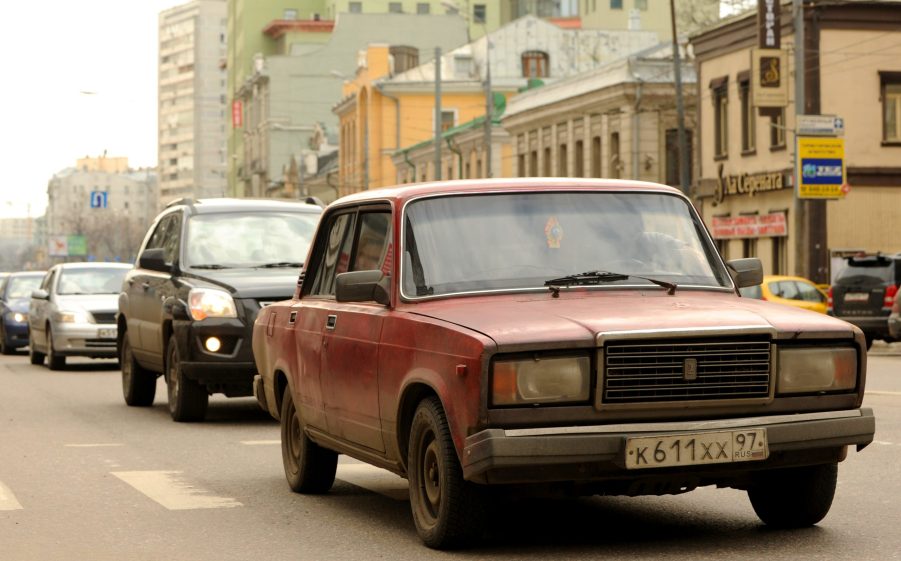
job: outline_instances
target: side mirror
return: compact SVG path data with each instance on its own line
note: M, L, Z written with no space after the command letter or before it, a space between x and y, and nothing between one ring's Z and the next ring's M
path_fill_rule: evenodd
M390 304L390 277L385 275L379 270L365 270L337 274L336 279L336 301L341 302L364 302L373 301L386 306Z
M154 249L147 249L140 255L138 264L140 268L160 272L169 272L171 268L170 266L166 264L164 257L164 250L161 248L156 248Z
M32 292L31 298L39 300L49 300L49 294L47 290L41 289L37 289Z
M731 260L726 263L728 267L733 274L734 281L738 288L742 288L761 284L763 280L763 270L761 261L757 258L745 258Z

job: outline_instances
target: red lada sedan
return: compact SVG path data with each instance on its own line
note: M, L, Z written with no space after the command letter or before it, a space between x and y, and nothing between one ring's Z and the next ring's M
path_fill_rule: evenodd
M820 314L741 297L737 289L761 283L762 269L758 259L723 261L690 201L671 187L639 182L561 179L518 179L435 183L364 192L338 200L325 210L294 299L266 307L256 320L252 342L259 373L254 391L264 408L281 421L284 468L291 490L306 493L327 493L335 479L337 454L345 454L409 478L413 522L426 546L444 548L467 544L484 531L488 498L495 489L561 488L572 494L675 495L709 484L746 490L754 510L768 526L799 527L818 523L828 513L836 486L837 468L851 445L860 450L874 439L873 410L863 407L866 358L864 335L851 324Z

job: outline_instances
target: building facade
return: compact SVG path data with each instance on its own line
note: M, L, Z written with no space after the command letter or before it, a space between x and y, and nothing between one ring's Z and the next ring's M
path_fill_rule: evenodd
M215 197L224 195L226 184L226 132L225 127L226 105L226 74L222 64L226 53L226 0L195 0L189 3L163 11L159 16L158 146L159 191L161 204L180 197Z
M672 40L672 28L670 8L670 2L665 0L577 0L582 24L584 28L629 29L640 29L656 32L662 41ZM676 5L677 31L680 35L690 33L715 23L719 18L720 0L677 0Z
M751 49L758 44L756 13L731 19L692 38L698 73L698 109L700 117L700 179L695 192L700 210L726 258L759 257L767 274L797 274L819 282L829 283L841 262L840 256L850 252L901 251L895 225L901 222L901 31L901 4L864 1L806 5L804 9L805 32L804 114L839 116L844 124L844 197L832 200L797 198L795 177L796 113L792 103L762 116L752 102ZM781 45L786 50L795 49L795 32L788 3L781 10ZM794 90L795 67L789 56L788 72L783 72L790 92Z
M503 124L513 138L516 174L521 177L596 177L632 179L665 183L678 187L680 160L674 74L671 46L663 44L607 64L596 70L520 94L511 99ZM687 108L693 105L694 70L690 62L682 62L681 72ZM692 173L696 171L691 149L696 125L695 111L689 110L684 114Z
M109 260L130 261L134 259L147 228L158 213L158 189L155 169L120 169L102 161L104 157L79 160L79 167L65 169L54 175L49 182L47 190L48 202L46 213L46 234L49 239L72 236L84 236L87 252L81 259L92 257L97 260ZM128 159L118 158L119 163ZM103 171L107 169L117 169L117 171Z

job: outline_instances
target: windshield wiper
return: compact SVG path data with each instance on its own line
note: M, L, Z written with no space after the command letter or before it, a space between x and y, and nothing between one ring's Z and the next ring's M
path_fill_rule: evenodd
M295 268L304 266L302 262L294 262L285 261L281 262L276 262L257 265L253 268L275 268L290 267Z
M217 270L221 269L232 268L218 264L201 264L199 265L191 265L188 267L195 269L206 269Z
M559 297L559 291L561 287L568 286L588 286L620 281L630 278L637 278L653 283L666 289L668 295L674 295L678 284L660 280L632 274L627 274L604 271L588 271L549 280L544 283L553 293L553 297Z

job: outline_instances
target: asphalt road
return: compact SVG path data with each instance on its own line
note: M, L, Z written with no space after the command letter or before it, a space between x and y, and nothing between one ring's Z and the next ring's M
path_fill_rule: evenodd
M342 457L335 488L325 496L302 496L289 492L282 473L278 426L249 399L213 398L207 423L178 425L169 419L162 382L153 408L127 408L122 400L118 368L109 361L70 360L71 368L60 373L29 365L26 356L0 357L0 560L174 560L481 559L823 559L876 560L901 559L901 480L901 352L882 345L871 352L867 404L877 412L877 442L840 465L838 494L829 515L818 527L797 531L771 531L760 524L743 492L705 488L680 496L656 498L591 498L575 500L524 500L501 505L488 541L476 550L448 553L426 550L416 535L406 499L406 482L391 474Z

